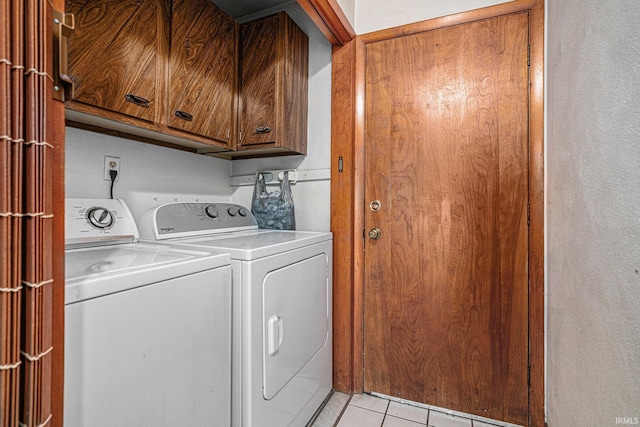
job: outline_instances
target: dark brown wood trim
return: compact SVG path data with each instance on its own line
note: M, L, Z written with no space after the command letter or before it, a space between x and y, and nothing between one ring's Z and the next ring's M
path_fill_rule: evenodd
M516 0L509 2L474 10L432 19L402 26L391 28L365 34L360 36L365 44L388 39L427 31L476 21L489 18L530 10L537 0Z
M64 314L65 280L64 238L65 228L64 214L65 198L65 108L64 103L52 99L52 84L48 85L47 92L47 109L48 113L47 122L47 140L53 147L52 154L52 209L53 213L52 260L53 291L52 300L52 348L51 409L52 417L50 426L55 427L63 427L64 359ZM65 12L65 0L54 0L50 3L58 12ZM52 73L52 66L49 61L46 66L50 74ZM51 35L50 26L47 35ZM52 23L52 17L47 21Z
M172 128L165 124L158 122L156 123L86 104L74 100L70 100L65 103L67 111L67 125L72 125L79 128L85 123L85 129L104 134L111 134L115 131L134 136L138 132L144 132L149 135L158 135L150 137L142 136L146 140L136 139L145 142L155 141L160 145L166 141L168 147L177 148L181 145L187 146L187 152L193 145L220 151L228 151L233 148L231 143L216 140L192 133ZM119 130L112 130L110 125L103 124L106 122L114 122L122 126L135 129L130 132ZM169 142L172 140L184 140L184 144ZM166 108L162 104L158 106L160 110Z
M333 328L333 339L335 344L333 350L333 388L349 394L353 389L352 381L353 339L353 258L353 240L350 235L354 222L353 187L354 165L353 151L354 127L354 88L355 76L353 72L353 64L355 60L354 41L341 46L334 46L332 57L332 150L331 185L331 230L336 237L333 241ZM338 169L341 164L342 170Z
M98 133L121 138L155 145L193 153L197 153L198 149L170 143L125 132L101 127L66 119L66 126Z
M531 426L544 426L545 418L545 404L544 364L545 357L544 324L544 206L544 0L538 0L530 9L529 29L530 37L530 105L529 130L530 152L529 184L530 188L529 201L530 205L529 254L529 353L530 375L529 402Z
M307 14L314 22L330 43L334 45L342 45L347 43L355 38L355 32L336 0L298 0L298 4L304 9Z
M364 388L364 364L363 345L364 335L363 331L364 325L364 279L365 275L364 264L364 240L365 206L364 194L365 186L365 114L364 104L365 94L365 70L366 46L360 39L356 37L355 80L355 113L354 166L354 227L352 236L354 240L354 321L354 338L353 383L355 392L362 392Z
M53 178L53 241L52 245L53 269L53 279L52 342L53 349L52 366L52 427L63 427L63 394L64 372L64 309L65 287L64 255L65 229L64 216L65 184L64 103L57 101L52 101L53 106L48 110L51 121L49 129L51 136L47 139L54 147L52 180Z
M350 287L352 298L339 299L334 302L334 323L337 315L341 322L351 317L353 321L352 334L342 332L334 335L334 347L341 358L334 360L334 380L336 390L361 392L363 388L362 369L362 342L364 278L363 274L364 258L362 234L364 223L364 76L365 44L390 38L512 13L530 11L531 55L530 131L530 206L531 210L529 292L529 332L531 379L529 398L531 426L544 426L544 192L544 94L543 90L544 50L544 0L517 0L508 3L359 36L346 49L334 48L332 127L332 162L337 162L338 153L350 153L353 157L348 166L353 168L353 174L341 175L338 188L332 191L332 228L335 242L342 246L334 256L334 271L341 271L340 276L334 276L334 288L338 286L340 295L347 295L349 291L343 288ZM342 215L348 209L353 223L342 222L339 228L333 227L336 216ZM344 357L347 348L352 350L351 372L345 372ZM351 124L347 118L352 118L354 129L345 133L345 123ZM348 239L352 239L353 259L346 256L349 251ZM350 103L337 97L353 96ZM344 205L349 197L353 203L352 207ZM352 272L352 283L347 282L350 268ZM339 183L332 178L332 187ZM351 86L343 88L348 82Z
M363 387L362 326L364 321L363 290L364 281L363 258L364 243L362 225L364 221L364 171L360 168L364 166L364 114L362 101L364 97L364 63L365 45L357 38L343 46L334 46L332 62L332 164L331 221L331 229L334 235L334 262L333 277L334 299L333 303L334 341L334 389L348 393L361 392ZM340 162L343 168L341 173L338 167Z

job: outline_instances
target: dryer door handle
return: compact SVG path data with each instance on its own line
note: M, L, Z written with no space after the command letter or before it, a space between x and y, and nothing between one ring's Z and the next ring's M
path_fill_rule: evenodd
M269 318L268 323L267 334L268 352L269 356L274 356L279 350L283 342L284 338L284 328L283 319L276 315L274 315Z

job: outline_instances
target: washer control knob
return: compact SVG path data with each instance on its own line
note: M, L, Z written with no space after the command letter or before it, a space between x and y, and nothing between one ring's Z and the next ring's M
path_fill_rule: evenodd
M210 218L216 219L219 215L218 209L213 205L207 205L205 208L205 214Z
M114 225L115 221L114 214L107 209L102 207L93 207L88 209L86 215L89 222L92 226L101 229L106 229Z
M238 214L242 217L246 217L247 213L246 209L241 207L241 208L238 209Z
M236 208L232 207L229 207L227 211L229 215L229 216L234 217L236 216L238 212L237 212Z

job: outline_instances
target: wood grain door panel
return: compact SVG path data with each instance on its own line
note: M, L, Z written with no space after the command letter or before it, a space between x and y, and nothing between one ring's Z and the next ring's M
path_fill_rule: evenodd
M382 208L377 213L366 207L366 228L379 227L382 239L365 241L365 273L364 390L523 425L527 424L528 404L528 296L527 292L528 89L528 13L520 13L368 44L366 52L366 166L365 201L380 200Z
M157 102L156 81L157 72L162 63L162 59L159 55L157 31L160 2L156 0L68 0L66 4L67 11L76 15L77 27L70 38L69 73L74 85L74 99L80 102L154 122L158 109ZM128 93L149 101L149 106L145 107L129 102L124 98Z
M241 134L238 143L237 150L251 152L267 149L276 149L279 153L297 154L306 154L307 136L309 47L308 37L286 13L282 12L243 24L241 28L240 92L239 107L239 129Z
M179 0L173 2L172 31L170 57L170 71L168 124L172 127L221 141L230 141L231 131L233 125L235 88L237 23L209 0Z
M281 82L279 60L283 60L280 45L283 41L282 37L278 37L281 17L277 14L263 19L244 24L241 28L242 51L241 72L240 130L242 134L241 145L250 145L272 143L278 140L278 107ZM258 127L270 127L272 132L262 133L255 132Z

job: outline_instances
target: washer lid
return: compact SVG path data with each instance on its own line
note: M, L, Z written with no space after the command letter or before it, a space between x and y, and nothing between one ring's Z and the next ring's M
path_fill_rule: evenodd
M203 271L230 265L229 253L213 252L197 249L147 243L132 243L67 250L65 254L66 271L65 304L72 303L130 289Z
M231 233L221 235L212 235L201 237L196 237L173 240L172 242L176 242L201 246L206 246L206 248L230 253L232 259L249 261L297 249L314 244L331 240L333 235L329 232L315 232L268 230Z

